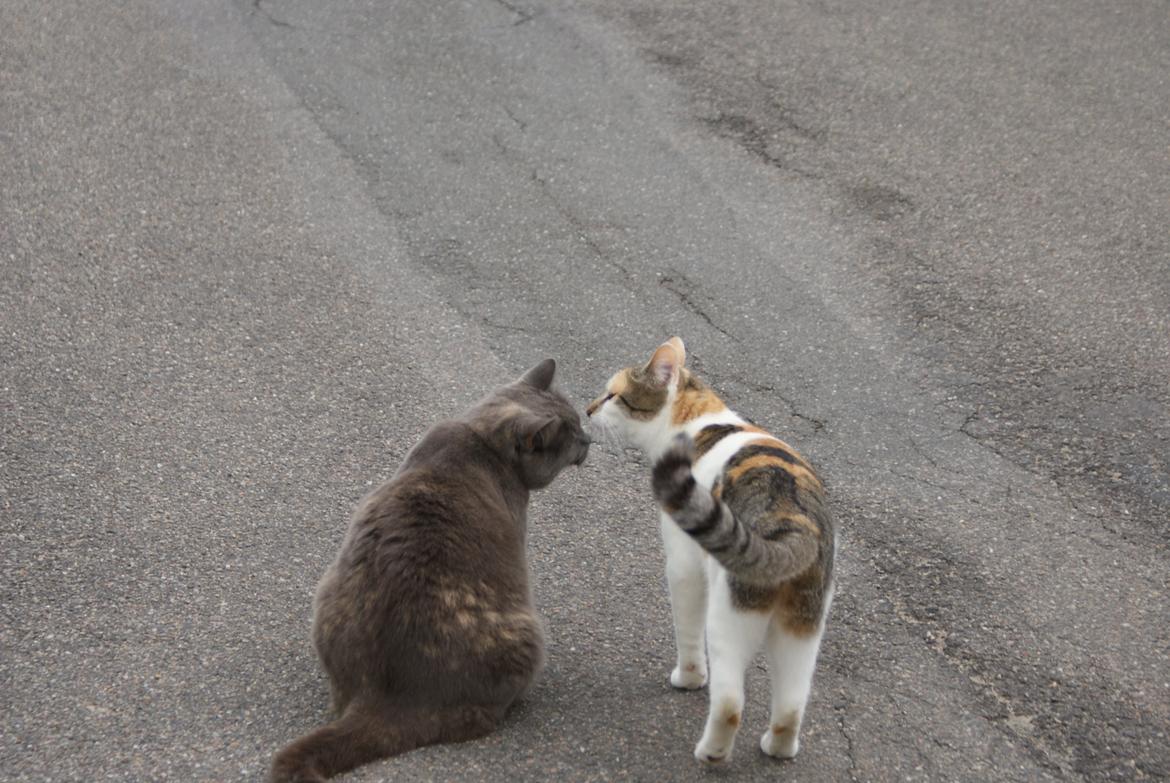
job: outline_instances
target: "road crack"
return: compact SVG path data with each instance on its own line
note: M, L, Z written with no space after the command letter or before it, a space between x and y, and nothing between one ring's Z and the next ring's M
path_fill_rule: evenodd
M771 167L811 180L824 180L825 174L796 165L769 150L769 141L773 135L769 133L751 118L744 115L722 112L713 117L699 117L700 121L713 130L718 136L733 141L746 151ZM803 138L816 138L812 132L790 121L786 126Z
M301 28L275 16L264 7L263 0L253 0L253 6L254 12L258 13L267 19L272 25L289 29L298 30Z
M628 268L611 257L591 235L590 231L599 226L609 228L615 227L609 224L591 224L582 220L563 204L552 191L548 181L539 175L534 169L530 174L530 178L541 191L546 199L570 226L581 242L601 261L620 273L623 287L639 298L644 297L644 291L638 284L637 278Z
M948 643L951 632L934 618L917 616L900 598L890 595L890 604L897 618L907 625L925 628L924 639L928 647L941 656L981 693L987 703L995 705L997 714L982 714L983 719L1001 729L1033 750L1040 764L1067 779L1072 773L1072 765L1049 743L1037 732L1023 731L1021 727L1030 727L1035 715L1017 712L1014 702L1000 690L992 680L983 676L978 670L978 662L967 657L962 650Z
M755 382L733 373L723 374L712 371L702 366L701 362L696 358L691 361L704 377L719 383L724 383L728 381L741 385L758 394L765 394L777 397L788 407L789 416L806 422L812 426L814 431L818 433L827 428L827 420L819 418L803 413L791 399L786 396L773 385Z
M523 132L528 128L528 123L518 118L514 112L506 105L502 105L503 110L507 115L518 127L521 132Z
M265 0L252 0L253 15L258 14L262 16L273 26L296 31L352 40L356 40L357 36L320 28L308 27L291 23L275 15L265 7Z
M546 338L551 335L563 340L571 342L580 346L584 345L581 340L571 334L561 330L551 329L545 326L531 327L512 324L503 324L495 321L485 316L477 316L473 313L468 313L469 317L476 317L482 325L489 329L519 333L536 338Z
M664 276L659 279L659 285L674 294L686 308L706 322L709 326L730 339L738 341L738 338L717 324L705 310L695 300L693 292L697 287L690 279L678 272L673 272L671 276Z
M1024 472L1042 484L1052 488L1058 496L1077 513L1090 519L1106 534L1138 547L1144 545L1141 541L1128 533L1108 523L1109 516L1101 510L1087 508L1075 494L1075 489L1068 488L1062 481L1062 477L1046 475L1010 456L991 442L994 435L974 433L970 428L981 412L982 408L977 408L966 416L957 431L1008 464ZM1077 532L1081 539L1105 549L1116 549L1116 546L1091 535L1083 530Z
M850 778L854 783L858 783L858 766L855 754L855 747L853 738L846 726L846 713L849 706L847 702L842 702L833 706L836 717L836 721L838 728L846 743L846 756L850 765Z
M520 26L531 21L540 14L540 10L534 11L530 11L519 6L507 0L493 0L499 5L506 9L517 17L512 26Z

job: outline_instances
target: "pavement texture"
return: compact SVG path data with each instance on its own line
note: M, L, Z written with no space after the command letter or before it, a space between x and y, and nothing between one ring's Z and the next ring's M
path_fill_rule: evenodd
M548 670L502 731L475 743L424 749L356 771L347 780L523 780L1086 781L1170 780L1170 169L1166 141L1170 85L1170 30L1162 2L683 2L486 0L451 2L128 0L122 4L9 0L0 9L0 778L24 781L259 780L274 750L327 719L327 691L308 641L310 599L358 497L390 473L421 431L547 355L559 359L561 388L583 405L614 371L679 333L696 367L734 407L802 448L828 480L842 532L839 585L797 760L777 764L755 749L767 716L763 662L750 668L744 731L725 770L701 770L689 755L705 716L705 694L671 691L672 637L648 470L633 455L600 449L533 501L530 551L537 601L548 622Z

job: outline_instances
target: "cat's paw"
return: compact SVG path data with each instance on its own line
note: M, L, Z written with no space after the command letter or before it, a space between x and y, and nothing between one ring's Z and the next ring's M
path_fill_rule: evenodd
M670 682L673 687L684 690L695 690L703 687L707 681L707 674L706 669L698 664L693 663L683 666L676 666L670 676Z
M742 705L726 704L720 709L711 711L703 735L694 750L695 759L706 765L718 765L730 759L742 717Z
M701 763L708 766L714 766L719 765L727 761L731 754L732 747L730 743L721 746L700 741L694 750L694 757Z
M768 730L761 736L760 745L762 751L769 756L780 759L792 759L797 755L799 748L799 742L798 738L789 727L777 726L770 726Z
M673 512L685 506L695 486L695 482L692 470L695 454L694 442L687 434L679 434L665 453L657 461L652 472L652 486L655 497L667 512Z

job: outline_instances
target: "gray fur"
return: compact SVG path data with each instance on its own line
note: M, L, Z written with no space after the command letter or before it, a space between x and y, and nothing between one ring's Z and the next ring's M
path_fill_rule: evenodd
M427 744L465 740L490 732L529 686L542 665L542 627L531 601L525 552L529 491L547 486L566 465L583 463L590 445L572 405L550 387L556 364L547 359L514 383L498 389L463 415L433 426L407 456L395 475L361 501L339 553L319 584L314 607L313 640L329 680L338 719L293 743L275 756L270 781L318 781L361 764Z

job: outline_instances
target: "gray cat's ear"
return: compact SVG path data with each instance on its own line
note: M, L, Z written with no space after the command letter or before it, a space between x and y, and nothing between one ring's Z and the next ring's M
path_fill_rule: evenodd
M547 390L551 385L556 369L556 363L554 359L549 358L544 360L529 370L521 377L521 381L540 390Z
M562 423L559 417L551 415L543 416L529 413L518 417L514 424L514 428L519 448L524 451L539 451L550 447L556 438Z
M681 339L676 336L661 345L651 358L646 368L648 374L660 385L667 385L676 378L679 370L685 363L686 354L684 345Z

